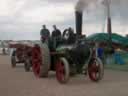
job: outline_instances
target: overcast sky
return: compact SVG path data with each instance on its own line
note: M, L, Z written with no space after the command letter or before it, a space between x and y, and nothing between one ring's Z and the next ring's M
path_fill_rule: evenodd
M59 27L58 28L62 30L62 31L66 28L70 26L74 28L75 26L75 20L74 9L76 4L78 0L0 0L0 38L3 39L38 39L40 38L39 34L41 27L41 25L46 24L48 29L49 28L51 32L52 30L52 25L55 24ZM89 35L98 32L102 32L104 31L105 19L106 15L104 10L105 8L103 5L99 4L89 8L86 10L84 10L84 18L83 33ZM128 12L127 8L128 4L128 0L112 0L111 5L111 14L112 18L113 32L115 32L123 35L128 34ZM105 30L106 32L106 27Z

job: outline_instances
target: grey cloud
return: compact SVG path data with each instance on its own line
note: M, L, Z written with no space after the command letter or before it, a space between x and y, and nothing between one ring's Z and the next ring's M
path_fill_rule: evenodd
M22 1L20 0L14 0L14 14L10 16L0 16L0 38L5 39L9 38L22 39L22 38L37 39L39 38L39 33L41 26L43 22L26 22L24 21L28 21L23 18L23 14L27 9L28 11L31 10L31 11L35 8L39 8L43 6L45 6L49 4L54 4L52 5L58 6L58 4L69 4L67 3L74 4L75 7L75 5L78 0L22 0L23 4L20 8L16 9L15 8L17 6L19 6L17 2ZM127 33L126 31L128 31L127 29L128 21L128 15L127 10L128 0L112 0L111 9L112 20L113 22L114 28L115 30L116 26L124 26L121 28L124 28L125 32L125 34ZM91 24L93 25L91 26L95 26L97 23L101 25L105 22L105 19L102 7L99 6L90 12L87 13L85 9L84 16L84 23L86 28L84 29L87 29L87 26ZM75 20L73 12L72 14L71 12L72 16L66 16L64 22L51 22L47 24L48 28L50 28L50 30L52 30L51 26L54 24L57 24L58 27L62 29L63 29L69 26L75 27ZM23 37L18 37L21 36Z
M70 3L74 2L79 1L77 0L43 0L45 1L55 3L62 3L69 2L67 3L72 2Z

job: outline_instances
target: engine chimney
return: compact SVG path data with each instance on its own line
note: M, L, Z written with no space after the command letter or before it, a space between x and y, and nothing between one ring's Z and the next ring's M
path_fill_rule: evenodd
M112 36L111 38L112 34L111 22L111 18L108 18L107 29L108 35L109 33L109 39L111 43L112 41Z
M76 11L75 13L76 21L76 34L78 35L82 35L82 23L83 19L82 21L83 16L83 12Z

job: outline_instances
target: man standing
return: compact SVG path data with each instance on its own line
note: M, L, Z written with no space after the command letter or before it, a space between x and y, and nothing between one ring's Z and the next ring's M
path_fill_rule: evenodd
M43 43L48 41L49 37L50 37L50 33L48 29L47 30L46 25L41 26L43 27L40 32L41 38L41 40Z
M56 25L53 25L53 29L54 29L52 33L53 44L53 48L55 48L59 45L61 38L61 31L58 29L57 29Z
M101 44L96 43L97 51L97 55L102 61L104 65L105 62L104 52L103 45Z
M52 37L54 38L55 37L59 38L57 37L61 37L61 31L58 29L57 29L56 25L53 25L53 29L54 29L52 33Z

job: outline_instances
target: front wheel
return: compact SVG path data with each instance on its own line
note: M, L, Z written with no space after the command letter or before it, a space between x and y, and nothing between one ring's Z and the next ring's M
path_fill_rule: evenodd
M92 81L97 82L103 78L104 72L104 67L102 61L98 58L94 58L89 62L88 69L88 73L89 77Z
M11 62L12 68L15 68L16 66L16 60L15 56L12 56L11 58Z
M32 64L30 59L28 58L27 58L24 63L24 67L26 72L29 72Z
M16 51L13 51L11 55L11 62L12 68L15 68L16 66Z
M69 64L67 60L65 59L67 58L60 58L57 63L56 66L56 76L57 80L61 83L67 83L69 79L70 73Z

